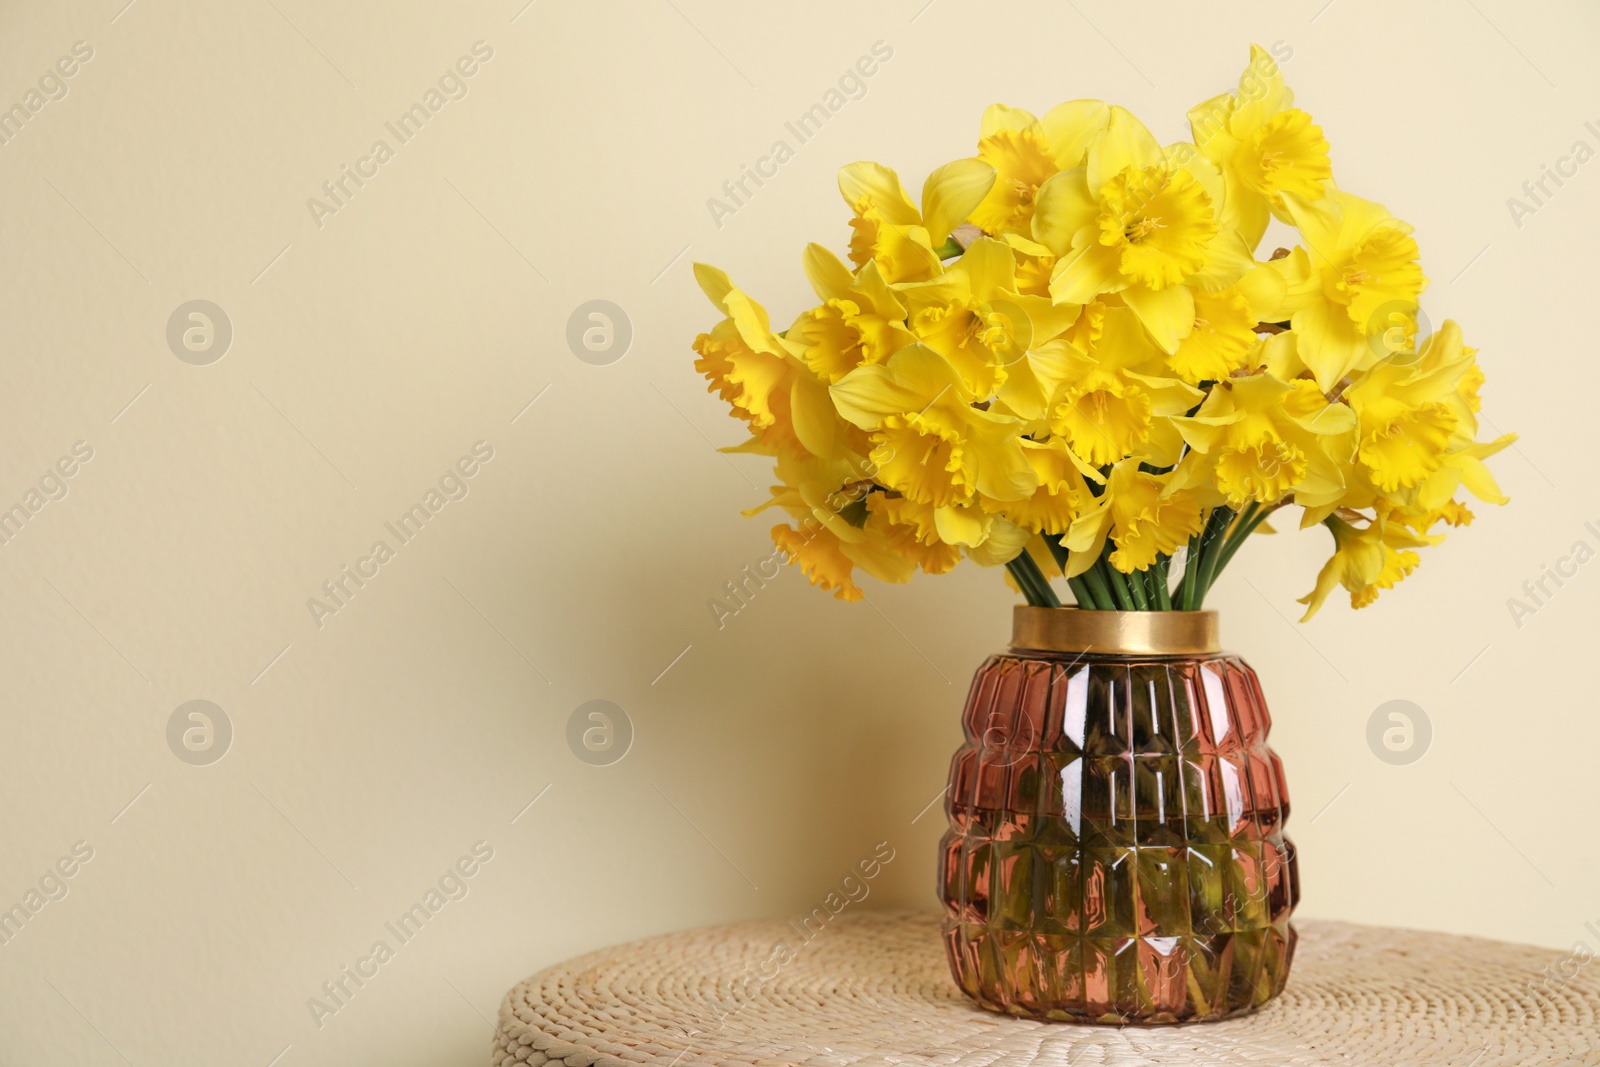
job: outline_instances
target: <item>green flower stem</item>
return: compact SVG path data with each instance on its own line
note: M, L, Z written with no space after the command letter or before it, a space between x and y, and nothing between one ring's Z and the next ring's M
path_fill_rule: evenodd
M1188 611L1196 609L1194 601L1201 561L1200 547L1203 542L1204 528L1201 532L1191 537L1187 545L1185 571L1179 586L1177 604L1178 609Z
M1078 607L1088 610L1112 610L1114 605L1104 589L1097 590L1090 582L1087 574L1066 579L1072 591ZM1043 538L1057 564L1065 575L1068 565L1070 554L1068 550L1062 543L1062 535L1054 537L1047 534Z
M1111 591L1107 585L1100 567L1096 564L1088 569L1081 575L1079 580L1083 581L1092 592L1094 600L1094 606L1101 610L1115 610L1116 606Z
M1031 606L1060 607L1060 602L1051 586L1030 555L1025 550L1007 565Z
M1031 571L1043 596L1046 606L1059 609L1062 605L1049 580L1042 572L1035 561L1024 552L1027 559L1025 566Z
M1032 586L1031 580L1016 560L1012 560L1005 565L1024 597L1029 606L1042 606L1039 599L1037 590Z
M1116 605L1117 609L1127 611L1135 610L1131 595L1121 574L1117 571L1102 557L1095 565L1099 571L1105 584L1109 589Z
M1147 588L1144 583L1144 572L1135 572L1122 577L1128 588L1133 603L1136 610L1149 610L1151 606Z
M1029 566L1034 562L1025 554L1020 559L1018 566L1019 570L1026 576L1032 596L1032 602L1037 606L1049 607L1053 595L1046 590L1041 581L1041 576L1036 573L1036 566Z
M1216 509L1209 514L1200 531L1190 538L1187 547L1185 573L1180 587L1179 610L1191 611L1198 610L1203 588L1203 573L1206 560L1206 549L1210 542L1214 522L1220 509Z
M1226 566L1254 532L1265 522L1271 512L1264 509L1261 513L1251 518L1248 523L1240 528L1226 547L1221 561L1218 568L1219 573Z
M1225 543L1225 533L1235 517L1233 510L1224 505L1214 509L1204 532L1205 542L1201 548L1201 563L1194 595L1194 610L1200 610L1203 605L1205 595L1215 575L1218 561Z
M1252 501L1238 514L1238 518L1228 533L1224 546L1225 554L1228 547L1237 543L1246 535L1245 531L1261 512L1263 507L1257 502Z
M1242 515L1235 529L1229 536L1211 578L1212 583L1247 540L1275 509L1252 503Z
M1065 576L1070 551L1060 542L1063 535L1053 537L1045 533L1042 538L1052 555L1057 565Z
M945 242L934 252L942 261L961 256L964 252L964 248L953 238L947 238Z
M1239 515L1226 532L1217 554L1217 566L1213 568L1213 579L1216 571L1220 571L1221 566L1242 541L1260 506L1252 502Z
M1156 595L1157 605L1160 610L1173 610L1173 604L1169 587L1168 570L1171 560L1171 556L1159 556L1153 570L1154 586Z

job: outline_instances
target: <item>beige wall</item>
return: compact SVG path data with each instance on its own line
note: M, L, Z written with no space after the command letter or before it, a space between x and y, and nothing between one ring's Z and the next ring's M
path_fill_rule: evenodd
M763 523L736 514L765 495L762 462L712 452L740 435L691 370L688 341L713 320L689 273L695 258L723 265L787 321L805 299L800 248L847 237L833 171L855 158L878 158L911 176L972 150L981 108L995 100L1042 110L1064 98L1101 95L1133 107L1165 139L1180 137L1185 107L1230 86L1254 41L1291 47L1286 76L1330 136L1340 181L1415 222L1432 282L1425 310L1460 318L1488 373L1486 419L1524 438L1495 465L1510 494L1372 611L1332 605L1309 627L1290 624L1328 544L1320 531L1253 545L1220 586L1227 641L1260 669L1292 787L1309 917L1339 917L1570 946L1600 914L1595 815L1597 563L1517 626L1506 601L1581 540L1600 549L1592 335L1600 164L1591 162L1518 226L1505 201L1580 140L1600 149L1595 9L1570 2L1175 4L1162 20L1106 3L740 5L719 0L537 1L406 3L102 1L6 5L0 21L0 104L11 105L82 40L94 54L0 152L4 265L0 325L0 505L19 501L80 440L93 456L0 552L4 759L0 907L22 899L65 856L73 877L0 951L0 1063L309 1065L483 1063L500 993L531 970L605 943L733 917L800 914L885 839L896 850L867 903L931 907L937 808L967 675L1006 638L1009 595L995 571L869 589L872 605L839 605L786 572L719 632L706 601L769 549ZM757 158L877 40L894 57L745 207L716 226L705 200ZM305 603L376 540L478 441L493 451L453 501L320 628ZM319 1028L306 1001L358 959L464 855L465 888ZM625 708L636 736L624 761L591 767L568 751L568 715L593 698ZM594 298L624 307L635 335L621 362L590 366L567 349L568 315ZM202 367L178 360L165 339L173 310L195 298L219 304L234 329L225 358ZM1434 739L1420 763L1391 767L1367 748L1368 716L1395 698L1424 708ZM234 733L225 758L204 767L180 762L166 739L174 709L198 698L223 708ZM494 53L409 144L385 130L479 40ZM306 201L384 138L396 152L339 211L314 220Z

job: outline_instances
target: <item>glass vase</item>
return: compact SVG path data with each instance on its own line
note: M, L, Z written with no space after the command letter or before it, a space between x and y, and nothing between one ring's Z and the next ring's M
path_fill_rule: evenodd
M1266 744L1270 720L1255 672L1239 657L1219 651L1215 612L1112 612L1018 606L1011 650L990 657L975 673L963 717L965 740L951 763L939 873L945 943L953 977L968 996L987 1009L1041 1019L1114 1024L1153 1024L1222 1019L1253 1011L1283 991L1297 937L1289 919L1300 895L1294 848L1283 832L1289 809L1281 761Z

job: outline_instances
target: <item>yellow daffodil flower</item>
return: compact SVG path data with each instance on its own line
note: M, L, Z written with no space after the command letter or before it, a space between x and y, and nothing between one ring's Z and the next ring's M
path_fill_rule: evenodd
M892 355L884 365L863 364L828 390L841 417L870 433L874 447L869 457L879 470L879 483L917 502L943 509L971 504L977 492L997 500L1016 500L1032 493L1038 482L1019 442L1022 425L1017 420L972 406L972 397L954 368L943 356L924 345L913 344Z
M1238 511L1251 501L1273 505L1294 491L1298 503L1308 506L1339 501L1345 489L1342 467L1354 446L1355 415L1344 405L1329 403L1313 382L1301 379L1290 384L1261 373L1225 380L1212 390L1193 417L1176 417L1172 420L1192 450L1186 458L1183 482L1213 481L1225 502Z
M1021 529L1002 516L984 511L975 500L968 504L937 508L935 512L935 524L940 541L961 547L968 558L982 566L997 566L1008 562L1021 552L1032 534Z
M1017 501L998 501L982 496L979 503L985 510L1002 516L1016 526L1031 533L1043 533L1057 536L1065 534L1074 520L1094 499L1087 482L1103 482L1102 476L1092 468L1086 468L1061 437L1042 442L1024 439L1019 442L1040 483L1032 495Z
M853 213L850 259L858 268L875 261L885 281L892 283L929 279L941 273L941 262L936 250L986 195L996 178L993 167L977 159L958 160L936 170L925 183L921 211L912 203L895 171L872 162L859 162L848 165L839 171L839 189Z
M946 358L961 377L965 390L976 398L989 398L1005 380L1007 365L1019 359L1032 342L1031 322L1013 292L1015 262L1009 247L987 238L974 242L955 263L936 280L903 285L899 291L907 303L909 327L916 338Z
M1241 368L1256 342L1255 320L1246 297L1231 287L1215 293L1193 292L1194 320L1190 333L1179 342L1168 363L1175 374L1184 381L1198 386L1201 382L1224 379L1233 371Z
M876 492L867 497L868 525L880 529L889 545L928 574L941 574L952 570L961 558L960 546L945 543L938 535L933 508L898 496L891 496L883 492Z
M841 538L830 528L803 521L797 525L780 524L773 527L771 534L775 546L783 551L789 564L797 564L812 583L825 590L833 591L836 598L845 601L860 601L864 595L853 579L853 570L857 565L880 580L893 583L902 583L910 580L916 568L880 531L874 530L854 541Z
M1276 62L1261 46L1251 46L1251 62L1242 75L1237 93L1226 93L1198 105L1188 113L1195 146L1222 169L1226 190L1221 216L1221 224L1238 231L1251 248L1261 241L1271 213L1288 221L1282 194L1291 193L1307 201L1320 199L1332 174L1326 139L1307 113L1293 106L1293 93L1285 84Z
M1142 372L1133 368L1158 366L1162 354L1154 348L1129 308L1103 304L1099 310L1101 334L1088 354L1067 347L1061 385L1052 404L1050 430L1063 437L1078 456L1093 467L1105 467L1127 456L1137 456L1161 467L1176 463L1183 442L1169 417L1185 413L1202 399L1202 392L1176 379Z
M708 333L697 336L694 347L699 356L694 367L710 380L709 390L717 393L749 427L757 449L769 454L780 449L805 449L794 431L793 402L798 384L800 405L807 415L824 413L816 411L817 390L808 390L802 367L783 340L772 333L767 311L735 286L724 272L698 262L694 268L697 281L708 297L727 316Z
M1320 571L1313 591L1297 601L1308 606L1301 622L1310 621L1335 588L1342 585L1350 594L1352 607L1359 609L1374 603L1381 590L1392 588L1415 569L1421 559L1413 548L1440 543L1443 537L1417 535L1398 522L1389 522L1380 517L1359 528L1339 516L1330 516L1324 523L1334 535L1335 553Z
M1162 349L1171 353L1193 329L1195 314L1192 286L1212 291L1232 284L1255 264L1249 247L1235 231L1221 229L1218 217L1224 186L1215 165L1187 145L1164 151L1147 129L1126 110L1112 107L1107 127L1087 152L1085 164L1053 175L1040 190L1030 236L1057 256L1049 289L1054 300L1085 305L1103 293L1119 293Z
M978 402L997 396L1014 398L1030 409L1029 418L1040 418L1039 408L1048 397L1029 358L1033 347L1064 331L1079 314L1076 306L1054 304L1046 298L1019 294L1013 290L1015 260L1008 246L982 237L970 245L960 258L936 280L898 285L897 292L907 305L907 320L915 337L945 357L962 377L963 384ZM1023 379L1008 389L1014 371Z
M1464 488L1486 503L1503 505L1509 502L1484 461L1515 442L1516 434L1506 434L1487 442L1477 442L1479 391L1485 376L1475 361L1476 350L1460 345L1460 330L1453 321L1447 320L1435 343L1426 344L1418 359L1419 372L1425 374L1444 369L1461 359L1468 363L1454 390L1446 393L1443 402L1455 416L1455 427L1438 469L1426 475L1416 490L1414 506L1453 526L1471 522L1471 512L1453 499L1458 488Z
M855 565L885 582L908 582L916 566L898 546L884 523L871 521L869 501L874 489L872 464L858 457L821 457L779 453L776 472L783 483L773 487L768 502L743 512L748 518L777 505L799 522L773 528L774 543L814 582L845 600L859 600L861 593L850 578Z
M771 529L773 543L786 554L789 563L798 565L811 583L826 591L832 591L837 599L849 602L862 600L864 594L852 579L853 563L844 553L842 542L829 530L821 529L804 532L789 524L778 524Z
M1382 205L1334 189L1330 182L1328 196L1310 202L1288 193L1283 196L1289 213L1306 242L1274 265L1286 278L1292 327L1298 338L1299 355L1324 391L1331 391L1352 370L1367 369L1385 352L1383 337L1392 327L1392 316L1414 314L1418 297L1427 284L1418 262L1418 248L1409 225L1393 217Z
M781 453L776 457L775 472L782 484L772 486L769 500L742 513L751 518L776 505L794 517L828 529L842 541L852 542L862 540L860 528L865 509L864 499L872 489L874 470L869 462L859 457L838 457L822 458L806 454Z
M831 384L862 363L879 363L915 338L905 326L906 309L883 280L875 261L869 261L854 276L832 252L817 244L808 245L804 259L805 270L822 305L802 313L787 333L787 339L799 346L805 364L821 381Z
M1296 103L1271 55L1257 46L1237 87L1189 110L1193 141L1163 146L1130 112L1098 101L1070 101L1040 116L998 104L984 112L976 155L934 168L915 202L892 169L866 161L843 167L838 186L852 213L848 260L815 243L802 260L816 300L776 334L766 311L718 270L697 264L696 278L723 318L695 340L696 366L751 435L726 451L770 457L777 480L766 504L790 516L772 538L813 582L844 600L862 599L857 570L890 583L949 571L962 559L1007 569L1007 580L1033 604L1054 605L1051 578L1065 577L1081 608L1199 609L1218 571L1273 512L1296 506L1301 526L1328 525L1335 549L1306 598L1308 620L1339 586L1359 608L1412 572L1420 549L1474 519L1466 501L1507 502L1486 461L1516 440L1509 434L1478 441L1483 374L1454 321L1420 338L1418 299L1426 285L1411 228L1380 205L1337 188L1322 131ZM1258 262L1256 248L1274 218L1299 230L1299 243ZM1181 577L1168 572L1183 545L1190 548Z
M1026 529L1016 526L1001 515L983 516L982 539L975 543L968 542L963 545L966 556L979 566L988 567L1002 566L1010 562L1023 552L1032 536Z
M1432 512L1449 513L1450 508L1465 508L1452 501L1458 487L1463 487L1485 503L1503 505L1509 502L1492 473L1483 461L1499 452L1516 441L1516 434L1507 434L1488 442L1468 442L1444 454L1438 469L1427 476L1419 486L1415 500L1416 506Z
M1428 342L1424 358L1408 353L1384 358L1344 393L1360 424L1357 458L1377 488L1386 493L1412 489L1441 466L1461 417L1451 402L1472 362L1471 353L1463 348L1459 326L1450 320Z
M1154 563L1158 555L1170 555L1204 527L1205 519L1200 504L1188 490L1170 490L1171 473L1159 475L1141 471L1137 460L1127 459L1113 465L1104 492L1073 522L1063 544L1070 550L1066 572L1069 578L1082 574L1099 559L1108 536L1117 547L1109 556L1110 564L1123 574L1143 570Z
M987 108L982 119L978 158L993 167L997 178L980 204L971 212L970 221L991 236L1029 232L1036 197L1042 184L1059 171L1081 165L1090 145L1107 126L1111 110L1100 100L1077 100L1059 105L1040 119L1024 110L997 104Z
M1223 379L1247 365L1249 356L1259 341L1254 327L1280 306L1286 294L1286 287L1281 274L1262 264L1249 271L1235 284L1213 292L1197 289L1193 291L1194 319L1191 331L1180 341L1168 360L1168 365L1178 377L1192 385Z

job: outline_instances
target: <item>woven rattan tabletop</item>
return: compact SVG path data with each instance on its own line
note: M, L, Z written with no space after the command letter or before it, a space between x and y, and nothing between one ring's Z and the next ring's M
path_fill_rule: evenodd
M786 1067L1085 1065L1275 1065L1542 1067L1600 1065L1600 963L1576 954L1478 939L1330 922L1297 923L1301 935L1287 991L1255 1015L1217 1023L1153 1028L1120 1028L1037 1022L992 1014L968 1003L949 977L936 915L845 911L813 935L783 920L729 924L668 935L594 952L540 972L511 989L501 1005L492 1062L497 1065L562 1061L569 1067Z

